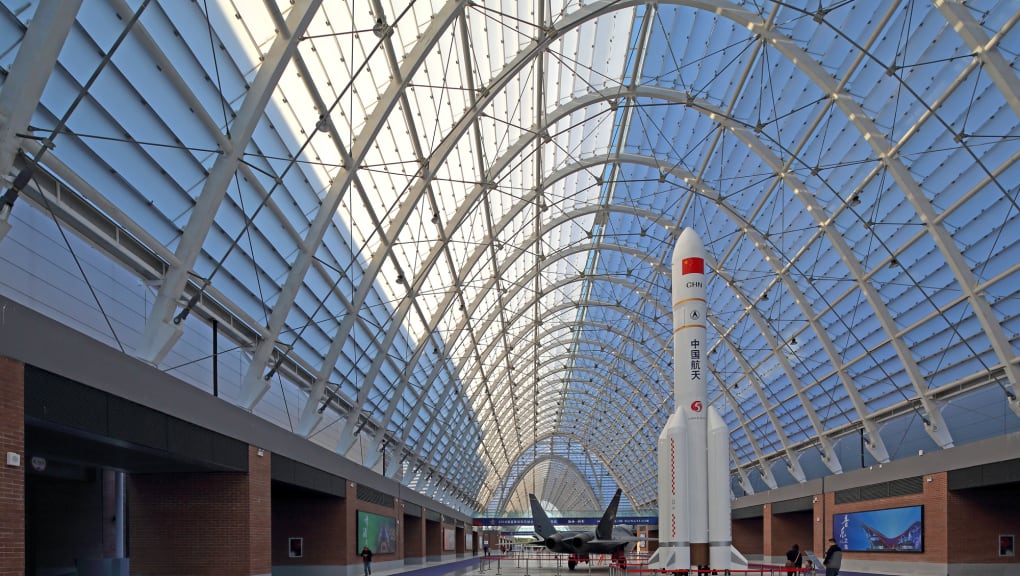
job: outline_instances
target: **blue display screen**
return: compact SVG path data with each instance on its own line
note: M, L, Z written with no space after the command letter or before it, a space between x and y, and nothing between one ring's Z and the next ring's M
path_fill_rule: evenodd
M833 515L833 534L838 544L844 551L923 552L923 506L906 507L847 513L838 513Z

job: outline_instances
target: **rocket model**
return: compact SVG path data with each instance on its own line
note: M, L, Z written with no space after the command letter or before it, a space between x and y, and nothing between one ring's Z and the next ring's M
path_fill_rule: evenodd
M729 488L729 430L715 408L708 405L706 385L707 372L705 251L701 240L692 228L685 228L680 235L672 256L672 304L673 316L675 409L658 438L659 502L659 544L657 568L668 570L686 570L699 567L726 570L731 569L731 508Z

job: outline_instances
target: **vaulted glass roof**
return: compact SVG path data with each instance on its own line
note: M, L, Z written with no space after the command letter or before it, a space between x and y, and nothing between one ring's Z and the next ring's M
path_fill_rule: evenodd
M526 512L528 491L561 510L601 509L619 485L626 509L653 510L657 499L655 441L673 407L669 255L682 228L695 228L709 253L708 395L731 429L732 491L739 495L1020 430L1018 339L1020 328L1020 186L1020 7L1014 1L715 1L539 0L175 2L118 0L3 2L0 27L0 174L33 176L9 212L0 212L0 291L210 392L215 331L220 396L281 426L468 513Z

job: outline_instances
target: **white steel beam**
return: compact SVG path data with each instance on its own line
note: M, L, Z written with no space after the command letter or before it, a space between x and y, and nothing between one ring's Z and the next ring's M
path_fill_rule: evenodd
M932 0L935 6L972 52L976 58L980 60L985 70L1015 114L1020 118L1020 78L1003 56L998 44L1004 36L1020 19L1020 10L1016 10L1000 32L990 39L981 25L974 17L967 6L957 0Z
M335 178L312 223L275 304L269 322L269 333L273 336L258 343L242 385L241 406L252 410L268 389L269 383L263 374L292 305L304 281L304 277L345 193L388 118L414 74L423 63L444 32L464 8L467 0L450 0L433 18L419 40L405 59L399 82L390 82L355 140L345 166ZM351 301L353 312L345 316L323 361L321 372L332 370L361 308L371 291L377 274L388 254L388 250L383 250L376 254L364 272L364 278ZM356 425L356 412L352 411L354 418L347 417L340 440L350 447L351 433ZM359 398L354 406L360 406L371 387L371 383L366 383L359 392ZM338 445L338 452L344 452L343 447ZM406 220L406 214L399 224ZM388 233L385 238L394 237Z
M56 65L57 58L74 22L82 0L41 0L33 16L0 92L0 192L11 185L15 178L8 176L23 140L22 134L26 133L33 113L37 107L43 91ZM11 226L9 220L15 198L14 193L9 197L0 193L0 242L4 239Z
M36 109L43 91L56 66L57 58L73 24L82 0L41 0L32 18L0 92L0 177L6 177L10 171L23 138L19 135L26 132L33 113Z
M173 347L183 333L182 316L175 313L193 267L201 251L216 214L253 134L278 83L290 61L305 30L321 4L321 0L298 0L287 21L287 29L279 31L244 100L230 131L230 139L211 169L184 229L176 252L177 264L172 266L163 280L148 316L137 356L148 362L158 364Z
M771 45L799 68L846 116L850 123L882 161L927 230L968 299L1001 363L1008 367L1013 367L1011 360L1015 355L1008 345L1009 341L985 297L976 291L976 279L957 245L940 219L932 204L899 156L898 151L857 101L837 84L836 80L814 59L788 37L762 25L754 16L747 13L741 17L751 31L762 35ZM954 444L940 412L928 396L926 385L914 358L905 361L904 354L910 355L902 340L894 338L896 328L885 323L889 320L887 313L878 316L891 340L897 347L897 351L925 408L926 414L925 430L939 446L949 447ZM1008 406L1020 416L1020 369L1007 369L1009 399ZM880 301L874 287L869 284L861 285L874 309ZM841 240L839 233L829 234L835 248ZM797 196L803 196L807 190L801 185ZM793 181L792 175L787 175L788 181Z

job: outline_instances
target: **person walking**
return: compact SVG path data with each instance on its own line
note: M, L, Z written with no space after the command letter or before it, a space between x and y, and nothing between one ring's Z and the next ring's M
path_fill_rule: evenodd
M842 553L842 549L839 547L834 538L829 538L828 540L829 546L826 551L824 557L823 562L826 572L826 576L838 576L841 565Z
M373 554L371 550L367 545L362 548L360 555L363 561L364 569L364 576L369 576L371 573L371 563Z

